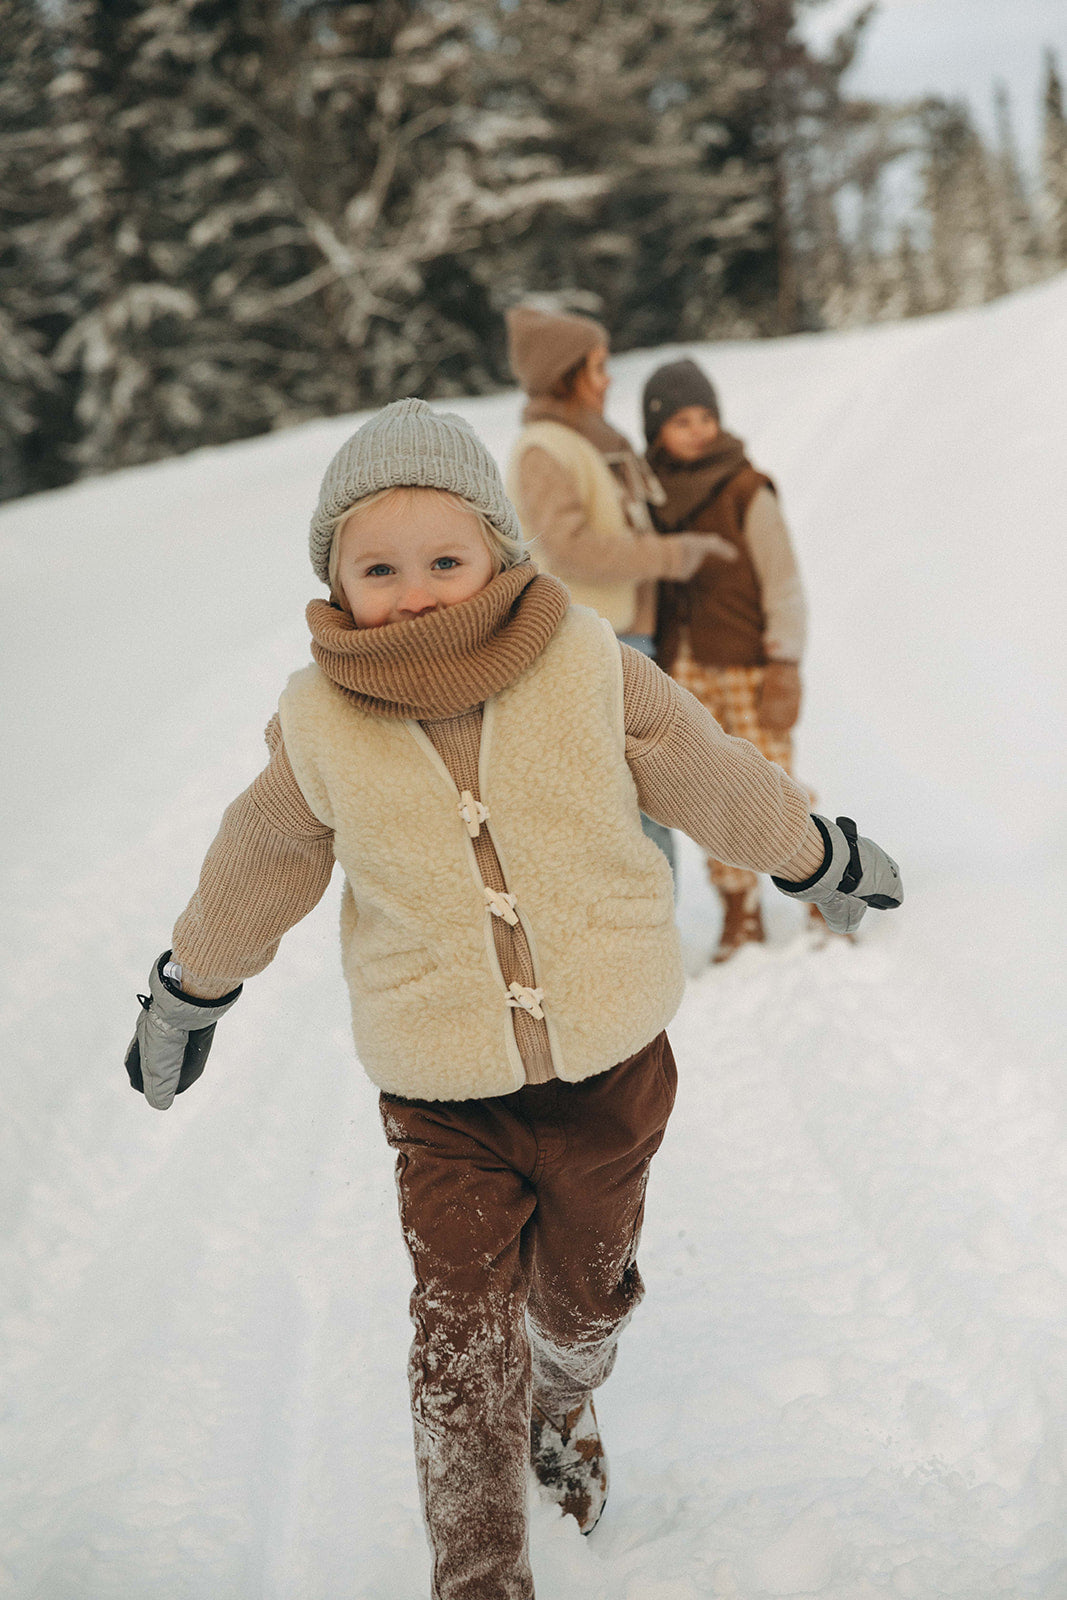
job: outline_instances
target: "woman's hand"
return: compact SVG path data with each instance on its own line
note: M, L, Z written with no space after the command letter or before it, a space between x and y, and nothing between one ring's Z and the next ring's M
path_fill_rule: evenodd
M724 538L716 534L684 533L665 537L662 542L667 547L668 569L661 576L672 581L689 581L707 558L729 561L737 560L737 548Z

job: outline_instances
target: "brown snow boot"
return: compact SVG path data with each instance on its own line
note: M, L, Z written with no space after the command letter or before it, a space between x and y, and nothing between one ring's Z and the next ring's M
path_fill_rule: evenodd
M725 912L719 943L711 959L714 964L725 962L742 946L750 942L763 942L765 938L761 915L759 889L758 884L746 889L734 891L719 890Z
M587 1398L562 1418L551 1417L534 1402L531 1419L531 1464L539 1483L565 1514L574 1517L583 1535L591 1533L602 1514L608 1491L607 1463L591 1398Z

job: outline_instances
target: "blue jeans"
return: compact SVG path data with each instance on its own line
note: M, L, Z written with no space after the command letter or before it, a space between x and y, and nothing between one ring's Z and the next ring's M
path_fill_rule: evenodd
M642 813L641 820L642 830L661 850L665 856L676 880L676 867L674 843L671 830ZM654 643L652 637L646 634L618 634L619 642L627 645L650 658L654 658Z

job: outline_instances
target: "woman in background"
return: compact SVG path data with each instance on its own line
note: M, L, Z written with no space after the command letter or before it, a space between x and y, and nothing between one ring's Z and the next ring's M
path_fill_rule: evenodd
M509 357L514 374L528 396L523 429L513 449L507 476L507 488L540 569L564 581L574 602L590 606L609 622L620 639L650 657L654 652L658 580L686 582L710 555L735 555L719 536L682 531L658 538L650 509L664 500L653 472L603 414L608 387L609 334L599 322L581 315L545 312L523 304L506 313ZM643 827L674 863L670 832L646 818Z

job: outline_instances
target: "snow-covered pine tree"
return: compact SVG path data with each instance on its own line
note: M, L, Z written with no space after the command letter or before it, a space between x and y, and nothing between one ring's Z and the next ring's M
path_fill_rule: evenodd
M63 313L55 302L56 263L50 247L50 195L41 173L52 153L56 131L51 120L48 90L55 71L51 36L43 12L34 0L0 0L0 499L61 483L66 474L55 458L54 442L64 431L65 396L47 358Z
M883 317L888 320L919 316L926 308L923 293L921 266L912 227L908 221L898 223L893 247L885 263L886 292Z
M900 303L902 286L898 274L904 263L892 242L891 206L887 199L887 174L911 146L904 108L861 102L847 109L838 126L823 142L836 152L832 165L834 210L848 214L848 236L852 267L848 284L826 304L825 321L832 326L861 325L901 314L892 308Z
M851 253L844 237L836 202L836 185L827 179L831 166L828 150L810 147L795 153L792 175L792 192L788 223L788 272L779 303L780 314L787 307L796 327L812 328L837 324L851 301L853 267Z
M860 8L822 56L813 51L798 28L802 6L797 0L756 0L749 12L756 61L763 78L762 141L772 162L778 291L776 325L779 331L834 325L850 319L857 290L855 253L844 241L839 204L840 190L855 181L854 136L863 133L878 109L845 95L841 80L856 58L875 7L869 4Z
M1030 198L1020 165L1014 133L1009 92L1003 81L994 86L994 110L996 129L996 146L991 165L995 187L998 224L1003 243L1006 279L1009 289L1016 289L1034 281L1040 274L1040 243Z
M774 299L773 201L769 160L759 138L761 73L753 58L748 6L736 0L526 0L501 10L481 104L517 135L503 143L494 174L506 207L512 195L544 185L573 198L570 207L527 217L525 230L493 243L504 255L494 270L499 300L533 291L601 312L621 347L717 332L752 332L767 326L767 304Z
M133 53L132 28L144 8L134 0L117 0L105 7L88 0L68 0L58 21L60 69L51 89L63 136L62 149L50 168L49 178L63 186L65 203L53 218L52 249L65 263L66 330L56 344L53 362L74 389L76 436L67 453L81 471L97 471L167 453L170 446L158 418L159 382L176 326L196 311L191 297L162 278L147 249L152 193L143 187L145 171L130 159L131 134L126 121L130 107L129 82Z
M989 157L966 104L931 98L923 105L922 120L925 133L924 202L930 238L927 260L927 302L932 310L982 303L1005 291L1006 281Z
M65 13L71 69L66 111L71 131L69 250L82 302L57 352L58 364L77 378L80 434L75 453L82 467L96 471L253 433L335 408L338 391L352 399L332 328L302 311L324 279L321 250L312 237L316 219L300 188L301 139L289 124L295 117L294 75L308 23L279 0L121 0L103 9L89 0L74 0Z
M305 129L306 192L314 215L307 224L320 252L320 302L341 343L340 360L350 374L353 391L366 404L406 393L454 393L491 386L501 375L492 353L495 322L482 252L487 228L497 222L497 196L484 185L484 139L478 140L475 65L492 37L491 8L480 0L417 4L412 0L382 0L378 5L312 3L307 13L313 22L301 73L300 96L309 109Z
M1063 89L1055 55L1050 49L1046 55L1041 159L1042 199L1041 204L1046 255L1054 271L1067 263L1067 118L1064 107Z

